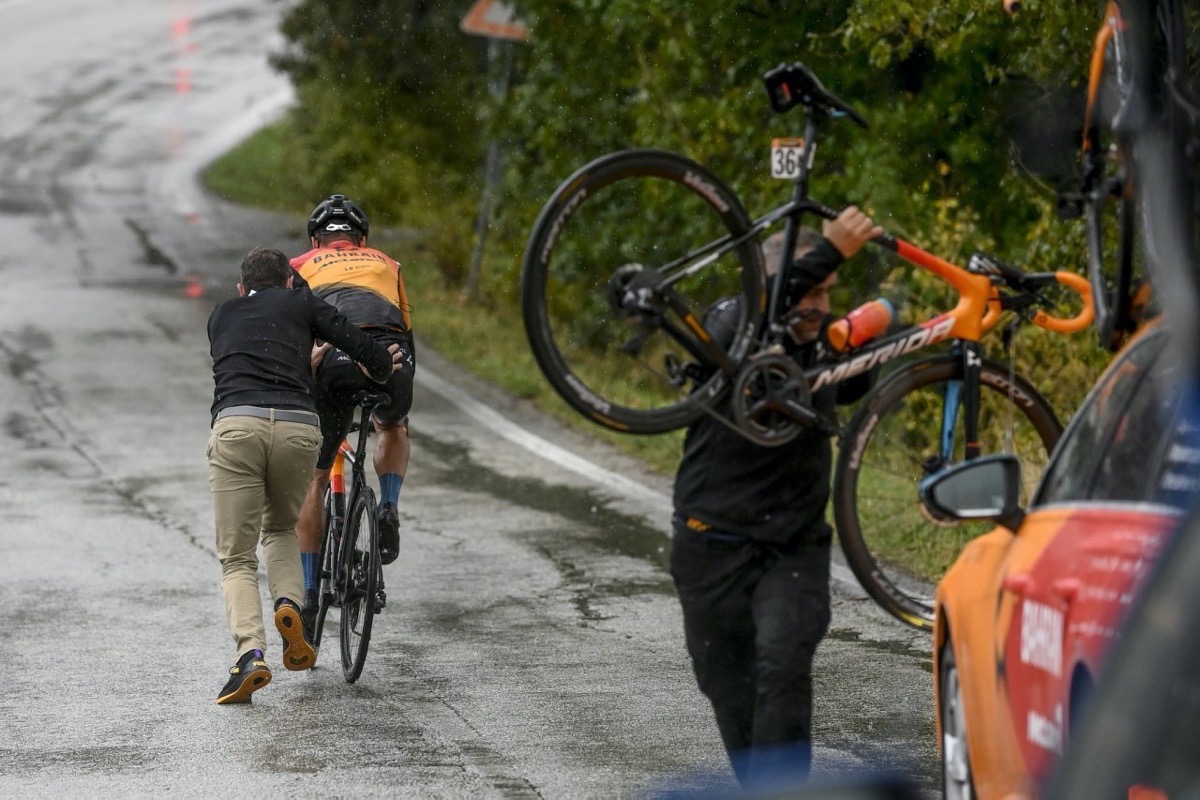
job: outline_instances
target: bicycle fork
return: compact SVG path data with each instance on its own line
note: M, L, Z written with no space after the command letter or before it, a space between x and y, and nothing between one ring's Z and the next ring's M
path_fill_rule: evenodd
M960 341L955 343L953 350L962 360L962 378L948 381L942 398L941 431L938 453L927 460L924 466L926 474L932 474L953 463L955 435L961 416L964 438L964 460L971 460L980 456L981 448L979 443L980 377L982 365L981 349L977 342Z

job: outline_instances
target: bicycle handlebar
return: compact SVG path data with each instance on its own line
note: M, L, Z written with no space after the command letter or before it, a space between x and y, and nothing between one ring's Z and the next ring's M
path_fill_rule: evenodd
M1094 316L1094 305L1091 285L1088 279L1075 273L1062 271L1052 273L1056 283L1071 289L1081 296L1083 304L1081 311L1076 316L1069 318L1055 317L1040 309L1033 315L1032 322L1042 328L1059 333L1070 333L1082 330L1092 323Z
M1024 291L1053 283L1064 286L1076 292L1081 297L1082 309L1073 318L1055 317L1041 308L1036 311L1031 320L1035 325L1054 332L1063 333L1077 332L1084 329L1094 321L1095 307L1091 282L1086 277L1067 271L1030 274L984 253L977 253L972 256L968 272L992 276L1010 288ZM981 323L981 330L988 330L998 322L1002 312L999 295L994 290L987 304L987 309ZM835 219L840 212L808 197L804 202L805 208L826 219ZM870 242L894 252L900 252L900 241L890 233L885 232ZM955 270L962 269L945 263L944 269Z

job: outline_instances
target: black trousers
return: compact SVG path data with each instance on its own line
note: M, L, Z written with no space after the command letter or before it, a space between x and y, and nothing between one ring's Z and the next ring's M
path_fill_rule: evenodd
M779 780L800 780L807 776L811 757L812 665L816 648L830 623L830 529L823 523L815 535L799 535L791 545L772 545L714 532L697 532L676 521L670 567L682 607L686 642L700 689L712 703L723 742L739 781L744 785Z

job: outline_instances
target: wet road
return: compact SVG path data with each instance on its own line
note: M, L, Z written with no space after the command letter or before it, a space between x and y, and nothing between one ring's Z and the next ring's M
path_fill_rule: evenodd
M583 437L561 429L421 350L412 465L402 496L402 559L387 569L390 606L378 620L364 677L346 686L329 649L311 674L282 671L249 708L213 705L233 654L223 620L204 457L212 379L203 326L214 296L232 283L239 256L256 243L299 250L296 225L210 201L194 187L195 170L284 107L289 89L266 65L280 4L258 0L0 0L0 23L7 32L0 62L0 289L0 440L8 467L0 480L0 642L0 795L276 795L287 792L428 797L633 797L666 786L730 786L714 725L690 675L665 560L668 485ZM865 765L901 767L932 789L935 771L928 639L887 620L852 585L838 584L832 632L817 656L816 771L837 774Z

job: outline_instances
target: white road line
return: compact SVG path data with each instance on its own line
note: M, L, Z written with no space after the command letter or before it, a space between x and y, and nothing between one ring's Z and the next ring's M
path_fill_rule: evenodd
M655 511L669 515L672 510L672 502L668 496L582 458L519 426L422 366L416 373L417 382L425 385L457 407L463 412L497 435L556 465L569 470L624 497L636 499L649 506Z

